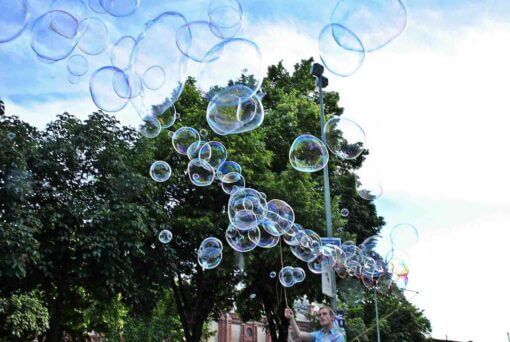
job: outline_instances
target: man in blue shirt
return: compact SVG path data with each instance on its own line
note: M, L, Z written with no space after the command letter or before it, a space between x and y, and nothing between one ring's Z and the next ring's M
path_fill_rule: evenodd
M322 342L326 341L337 342L345 342L345 337L342 331L335 326L335 321L336 319L333 310L327 306L323 306L318 313L319 322L322 328L319 330L311 333L305 332L301 332L295 320L293 312L290 308L285 308L285 317L290 320L291 327L295 335L299 337L304 342Z

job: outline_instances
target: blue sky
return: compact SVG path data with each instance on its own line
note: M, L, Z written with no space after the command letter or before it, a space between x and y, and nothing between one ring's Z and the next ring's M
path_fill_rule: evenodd
M510 196L506 193L510 188L510 165L507 148L510 144L507 92L510 75L510 1L436 1L407 1L408 26L403 35L382 50L367 55L366 62L354 76L344 79L329 75L331 88L340 92L345 115L357 121L366 130L371 154L370 160L380 171L384 193L376 202L379 213L386 217L388 229L401 222L413 223L420 230L420 242L411 250L412 262L409 286L421 293L412 300L423 309L432 322L434 336L460 340L489 341L506 341L506 331L510 330L509 308L510 298L506 286L510 281L506 243L510 237ZM29 45L29 32L25 31L17 40L0 46L0 95L6 102L8 113L20 115L24 120L41 127L65 110L84 117L95 108L89 96L87 81L74 85L67 84L65 61L50 65L38 63ZM242 35L253 40L260 46L266 65L282 60L287 67L309 56L317 57L317 36L337 1L323 0L320 7L315 2L302 0L240 0L246 13ZM180 11L190 20L206 19L208 0L177 0L171 1L141 0L141 8L129 18L116 18L106 15L96 15L108 23L111 43L126 34L137 36L146 21L167 10ZM29 0L33 20L49 8L50 0ZM116 114L124 124L136 124L138 117L130 107ZM89 59L92 70L108 64L108 52Z

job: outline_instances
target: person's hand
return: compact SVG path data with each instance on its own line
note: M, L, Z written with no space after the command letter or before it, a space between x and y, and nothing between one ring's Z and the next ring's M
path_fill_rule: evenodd
M285 308L285 311L284 312L285 318L290 319L294 317L293 311L289 308Z

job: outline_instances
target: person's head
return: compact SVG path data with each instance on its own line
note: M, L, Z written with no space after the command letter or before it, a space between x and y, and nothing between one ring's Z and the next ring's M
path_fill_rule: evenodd
M318 313L318 317L321 327L326 328L330 328L332 327L335 320L335 316L333 311L331 307L327 306L323 306L319 309Z

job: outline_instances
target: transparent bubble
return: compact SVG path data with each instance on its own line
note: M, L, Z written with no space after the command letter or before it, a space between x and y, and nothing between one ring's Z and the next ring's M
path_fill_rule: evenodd
M100 2L100 0L89 0L88 3L89 7L92 11L96 13L101 14L106 12L102 6Z
M319 36L319 51L320 57L324 65L329 71L338 76L347 77L353 74L360 68L364 61L365 57L365 51L362 43L356 35L347 28L337 23L333 23L324 27Z
M67 13L74 17L78 22L82 21L86 17L87 13L87 6L83 0L53 0L50 6L50 11L62 11ZM57 32L61 32L59 29L57 22L54 27Z
M188 167L187 169L190 180L194 185L204 187L202 186L207 186L211 185L215 178L215 172L213 167L207 162L200 159L193 159L188 163Z
M393 276L390 272L386 272L380 276L376 281L376 288L378 292L384 295L390 292L393 286L393 282L392 280Z
M369 237L362 242L359 246L361 253L363 257L369 257L373 259L379 259L379 256L375 249L376 249L376 247L381 245L381 236L379 235L375 235Z
M143 117L142 121L139 126L139 130L142 135L147 138L154 138L158 136L161 131L161 125L159 121L155 118L151 116L148 116L144 118Z
M84 53L90 55L97 55L103 52L107 48L109 41L109 35L108 30L105 24L100 19L94 18L87 18L80 22L79 27L80 37L77 47Z
M227 150L223 144L219 142L215 141L211 141L204 144L201 148L199 152L199 158L203 160L208 162L209 164L215 168L219 167L222 163L226 161L228 155Z
M392 246L396 248L405 250L411 247L417 243L419 239L419 234L417 229L412 225L407 223L403 223L395 226L391 229L390 236Z
M187 155L189 159L190 160L194 159L199 158L199 154L200 150L205 143L206 145L206 141L196 141L190 145L187 150Z
M295 283L293 275L293 267L287 266L281 269L279 273L279 279L282 286L287 287L292 287Z
M218 55L209 55L208 52L217 44L221 42L220 38L216 36L213 32L218 32L218 28L215 28L214 24L207 21L199 20L201 21L194 21L186 24L179 28L176 33L176 44L182 54L195 62L202 63L208 63L218 58Z
M145 87L151 90L157 90L162 87L165 81L165 77L166 77L164 69L156 65L151 67L146 70L145 71L143 75L143 80Z
M309 262L315 259L319 255L321 245L320 236L312 230L306 229L296 234L298 239L300 239L300 245L290 246L291 252L299 259L305 262Z
M242 252L247 252L252 250L256 248L260 240L260 230L256 227L249 230L240 230L233 226L234 225L229 225L225 233L227 242L235 251Z
M210 28L216 36L225 39L234 37L240 30L242 26L243 12L241 5L238 0L211 0L208 11L209 22L214 25Z
M375 167L368 164L364 164L357 172L358 179L357 182L357 187L356 189L359 196L364 199L369 201L374 200L381 196L383 194L383 190L378 170Z
M97 107L108 112L116 112L121 110L127 105L129 96L130 88L127 76L123 71L115 67L108 66L99 69L91 76L90 80L89 89L93 100ZM124 94L122 98L119 93Z
M142 81L140 77L134 72L130 69L126 69L128 70L124 70L124 74L116 74L114 77L114 89L118 96L124 99L131 99L136 97L140 95L142 91ZM127 78L127 83L125 82Z
M270 278L275 278L276 276L276 272L272 271L271 273L270 271Z
M135 46L136 42L135 38L131 36L123 36L114 44L111 50L110 55L110 60L112 65L122 70L125 70L129 68L131 54Z
M176 110L174 106L173 106L169 108L164 112L156 117L157 119L160 123L162 128L168 128L172 126L175 123L176 119Z
M113 16L117 17L121 17L128 16L134 13L139 6L141 0L100 0L100 3L104 10Z
M37 60L42 63L47 64L53 64L57 62L57 61L52 60L48 59L45 58L38 55L36 55Z
M73 55L67 59L67 68L69 72L73 75L77 76L81 76L85 75L88 71L89 66L86 58L80 55Z
M135 47L133 50L131 60L132 71L142 77L149 70L161 70L156 73L157 81L151 80L144 80L145 87L148 83L152 89L144 88L140 95L130 100L141 117L148 115L158 116L163 113L174 104L181 95L187 76L187 66L186 57L182 55L175 44L169 43L170 37L174 37L178 28L187 23L183 15L176 12L164 12L156 18L146 23L144 30L137 39ZM154 67L158 67L155 69L150 69Z
M267 202L267 208L266 219L272 221L275 227L281 235L282 235L288 231L293 227L295 218L294 212L292 208L289 204L284 201L278 199L274 199Z
M171 176L172 171L171 168L167 162L163 161L156 161L151 165L150 170L150 175L153 180L157 182L164 182L168 180Z
M342 243L341 248L344 254L345 258L346 261L354 258L359 255L361 251L359 247L352 241L346 241Z
M69 83L74 85L79 83L82 79L82 77L81 76L77 76L70 73L68 73L67 78L67 79Z
M208 133L207 130L202 128L200 131L197 132L199 132L201 137L203 138L207 137Z
M347 27L359 37L368 53L381 48L390 42L402 33L406 26L407 18L407 11L404 4L399 0L367 0L363 1L345 0L340 0L331 14L331 22L340 24ZM353 50L357 50L359 46L347 44L343 47Z
M327 148L321 140L314 136L306 134L298 137L294 140L289 152L289 159L292 166L295 169L302 172L314 172L322 170L325 167L329 160L329 154Z
M340 215L343 217L348 217L349 215L349 210L346 208L342 208L340 212Z
M164 244L165 244L169 243L172 239L172 233L168 230L165 229L160 232L158 237L160 242Z
M220 135L238 134L250 131L259 127L263 122L265 115L264 109L260 98L256 95L248 99L243 101L243 97L248 96L251 92L251 88L240 85L228 88L216 95L209 103L206 117L209 125L214 132Z
M241 230L249 230L255 228L265 217L267 210L267 203L264 197L256 190L249 188L245 188L234 192L230 197L228 207L229 220L235 227Z
M365 150L366 139L364 131L358 124L351 120L340 116L335 116L328 120L324 127L324 131L326 143L330 151L337 156L343 159L352 160L357 158Z
M201 64L197 80L197 84L209 100L213 99L216 94L223 94L228 93L232 94L233 90L237 91L237 95L242 103L254 96L262 84L264 69L261 52L257 44L249 40L241 38L233 38L224 40L212 48L207 54L205 58L211 62Z
M201 141L200 135L198 131L191 127L181 127L176 131L172 137L172 144L177 153L184 155L187 155L188 149L193 143Z
M38 18L34 23L32 27L31 48L38 56L46 60L57 61L67 58L71 54L79 40L78 27L78 21L67 12L59 11L50 11Z
M220 240L214 237L209 237L203 240L198 250L198 262L203 269L212 269L216 267L220 264L222 259L222 255L223 245Z
M286 231L283 235L284 240L288 245L292 245L293 246L298 245L301 243L300 239L301 239L300 235L298 235L304 228L299 224L294 223L290 229Z
M258 228L258 229L260 233L259 241L257 242L257 246L262 248L266 248L267 249L275 247L279 242L279 237L270 234L264 229ZM262 225L258 226L261 227Z
M259 227L263 230L264 230L269 234L273 236L277 237L281 236L283 232L276 225L273 221L266 218L259 223Z
M0 0L0 43L5 43L13 40L19 36L23 32L27 25L29 18L29 12L26 0Z
M335 260L336 253L334 249L329 245L324 245L319 248L319 252L316 258L308 262L308 266L309 270L313 273L318 274L331 271L334 267L336 263L336 258Z
M292 272L293 278L295 283L299 283L305 280L306 274L304 270L300 267L294 267Z
M234 193L234 192L245 188L245 179L240 173L234 172L232 172L222 177L222 184L221 182L222 189L226 194L230 194Z

